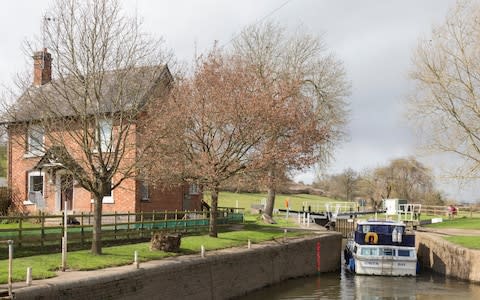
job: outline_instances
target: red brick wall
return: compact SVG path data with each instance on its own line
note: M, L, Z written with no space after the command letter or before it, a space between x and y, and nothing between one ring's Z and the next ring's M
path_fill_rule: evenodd
M184 185L186 186L180 187L167 189L155 188L150 189L150 199L147 201L142 201L140 195L137 196L138 202L138 207L137 211L156 211L167 210L171 211L176 210L184 210L183 203L183 198L185 193L188 193L188 185ZM200 200L202 195L191 195L191 206L190 210L200 210L201 208ZM140 191L140 188L137 189Z
M119 212L175 210L184 210L183 201L184 193L188 193L188 186L173 188L167 190L159 189L151 189L151 197L149 201L141 201L140 189L139 183L132 178L123 181L122 184L113 190L113 203L104 203L103 208L103 212ZM10 154L8 180L18 200L22 202L27 199L27 191L28 187L27 178L27 174L39 161L41 157L25 157L25 126L10 126L9 156ZM73 210L77 212L90 212L92 209L91 201L92 197L90 193L78 185L74 185L73 198ZM45 211L52 213L58 211L59 207L57 203L55 188L55 179L51 185L50 182L49 173L44 173L44 197L46 205ZM200 210L200 203L201 195L191 195L191 210L195 209ZM79 146L72 142L67 141L66 145L70 147L71 153L81 153ZM123 161L127 161L133 158L136 152L132 150ZM135 145L135 136L131 135L127 143L131 145ZM35 205L28 205L24 207L32 212L37 209ZM120 168L125 167L128 162L123 165L121 163Z

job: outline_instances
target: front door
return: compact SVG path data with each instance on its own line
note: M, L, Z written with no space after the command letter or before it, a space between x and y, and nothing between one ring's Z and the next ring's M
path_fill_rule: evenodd
M183 210L191 210L191 196L187 191L185 194L184 192L183 201Z
M66 174L61 176L60 195L60 204L61 210L65 210L65 201L67 206L67 210L72 210L73 208L73 179L72 175L68 175Z

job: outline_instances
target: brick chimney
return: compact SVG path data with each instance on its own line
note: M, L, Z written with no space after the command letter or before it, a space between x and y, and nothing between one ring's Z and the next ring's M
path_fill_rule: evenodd
M45 47L42 51L33 52L35 53L32 57L34 60L34 75L33 84L36 88L51 81L52 77L52 73L51 64L52 60L51 55Z

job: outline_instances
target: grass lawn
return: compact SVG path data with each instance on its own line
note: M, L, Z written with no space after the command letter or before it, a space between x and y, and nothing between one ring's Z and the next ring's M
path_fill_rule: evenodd
M276 194L275 208L280 209L285 209L285 200L288 199L290 209L295 210L301 210L305 202L307 206L311 206L312 211L325 211L325 204L329 202L342 202L326 197L307 194L294 194L290 195L280 194ZM263 199L267 198L267 193L241 193L223 192L223 191L219 193L219 207L236 207L238 200L238 207L249 210L252 204L261 204ZM205 192L204 199L210 204L210 194Z
M187 236L182 238L181 253L168 253L161 251L149 251L150 242L109 247L104 247L102 256L97 256L91 255L89 250L72 251L68 253L68 268L78 270L90 270L122 265L133 263L134 251L138 251L139 259L142 261L160 259L171 256L199 253L202 244L207 251L237 246L247 245L248 238L253 243L282 238L285 232L279 228L281 224L271 226L259 225L249 219L242 230L226 232L220 232L218 238L212 238L207 235ZM24 281L27 267L32 267L32 275L34 279L40 279L54 277L61 264L61 253L56 253L52 254L36 255L26 257L16 258L13 261L13 267L14 271L13 276L13 281ZM0 261L0 270L7 270L8 260L4 259ZM7 283L7 272L0 272L0 283ZM306 234L305 232L287 232L288 237L298 236ZM22 249L14 249L14 255L22 256ZM3 244L0 251L8 251Z
M446 240L455 244L462 246L466 248L479 250L480 248L480 237L478 236L452 236L448 237L444 237Z
M480 230L480 218L473 218L459 217L461 218L451 219L453 220L444 219L444 221L440 223L431 224L427 225L427 227L436 228L444 228L465 229L476 229Z

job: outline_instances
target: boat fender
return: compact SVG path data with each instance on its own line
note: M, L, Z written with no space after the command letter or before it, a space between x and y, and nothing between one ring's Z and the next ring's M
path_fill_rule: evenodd
M377 233L373 232L367 232L365 236L365 243L372 244L377 244L378 242L378 237Z

